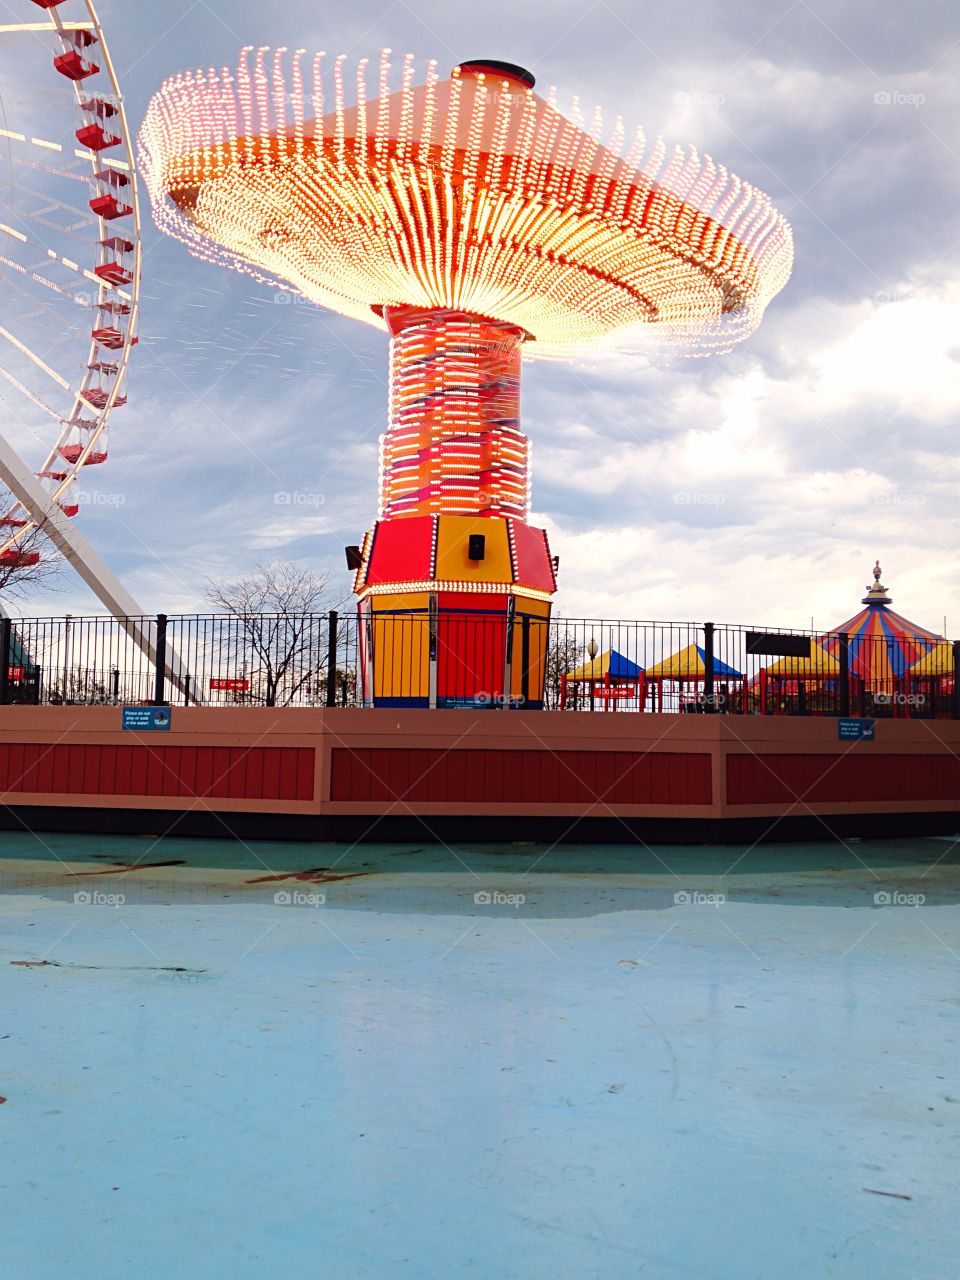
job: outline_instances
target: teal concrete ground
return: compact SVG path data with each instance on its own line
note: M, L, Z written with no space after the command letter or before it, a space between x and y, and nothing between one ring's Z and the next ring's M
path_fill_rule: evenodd
M623 1278L953 1280L960 1274L960 1225L956 1209L960 1123L960 846L947 839L742 848L343 846L52 836L0 835L0 1275L16 1280L387 1280L619 1280Z

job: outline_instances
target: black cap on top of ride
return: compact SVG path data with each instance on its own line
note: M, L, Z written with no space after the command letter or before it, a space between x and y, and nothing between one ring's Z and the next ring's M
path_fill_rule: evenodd
M517 80L526 87L532 89L536 82L534 75L526 69L516 64L492 59L477 59L459 63L456 69L462 72L485 73L497 74L504 78Z

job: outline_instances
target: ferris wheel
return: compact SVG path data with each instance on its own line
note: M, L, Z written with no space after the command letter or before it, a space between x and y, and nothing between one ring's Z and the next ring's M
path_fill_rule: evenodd
M103 465L108 459L108 427L113 414L126 405L126 365L137 339L141 247L136 171L122 97L93 0L12 0L6 10L23 9L23 21L0 23L0 434L0 478L10 495L0 495L0 564L29 567L41 556L34 548L38 527L51 538L116 615L142 612L71 524L81 507L85 468Z

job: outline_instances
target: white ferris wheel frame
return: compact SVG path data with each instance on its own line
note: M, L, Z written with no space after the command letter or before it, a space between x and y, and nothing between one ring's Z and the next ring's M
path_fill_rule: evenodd
M7 474L8 463L0 463L0 476L11 488L21 508L28 514L29 522L0 540L0 552L14 548L38 526L51 527L53 520L49 503L58 504L74 483L106 430L112 409L124 384L126 367L136 332L140 297L141 253L141 225L137 181L132 142L119 83L92 0L80 0L88 13L87 21L63 21L57 6L46 10L50 20L0 25L0 34L27 32L63 34L88 30L96 36L97 52L109 79L111 93L117 107L117 120L125 159L99 158L95 150L76 150L77 157L89 160L92 176L101 168L114 169L124 174L129 182L132 228L125 228L133 245L132 276L129 295L87 270L82 275L98 287L97 304L121 298L130 306L125 328L125 341L117 353L117 370L106 402L101 409L85 398L92 377L88 369L74 394L72 410L60 421L61 429L40 470L48 471L55 465L68 474L48 492L41 486L11 485L12 476ZM90 429L84 447L74 463L65 464L58 450L70 434L70 421L84 408L95 414L96 426ZM63 385L67 381L48 368L39 356L18 344L25 355ZM93 324L87 363L94 364L99 345L92 335ZM99 220L99 238L108 238L112 229L101 216ZM29 492L38 488L49 501L40 508ZM72 83L77 105L85 92L80 81ZM33 144L62 151L61 145L31 138ZM26 474L34 479L36 474L21 461L19 481Z
M141 264L141 222L134 153L122 94L92 0L81 0L90 16L87 21L63 21L56 6L47 10L50 20L0 25L0 33L93 31L97 38L97 51L109 80L126 160L98 159L96 151L76 151L78 158L89 158L93 174L100 165L122 171L129 179L129 201L132 207L132 233L127 236L133 242L132 277L129 294L123 293L89 271L82 273L99 287L98 303L121 297L129 303L125 340L116 357L118 367L106 404L101 409L84 398L90 371L81 379L69 417L74 418L83 407L96 413L97 421L76 461L67 465L67 476L48 491L3 433L0 423L0 478L17 501L14 509L26 512L27 523L0 540L0 552L12 548L39 527L149 659L156 661L156 625L62 509L61 498L78 479L79 474L107 427L109 416L121 389L136 330L139 308ZM177 655L168 648L166 665L169 678L181 689L186 689L188 676ZM71 431L68 420L60 418L61 431L41 470L48 471L57 462L63 470L59 449ZM101 216L99 223L101 239L109 236L112 230ZM50 372L37 354L21 348L28 358ZM96 359L98 343L91 337L88 365ZM36 144L58 150L64 149L58 144L31 139ZM82 90L79 82L74 82L74 95L79 105Z

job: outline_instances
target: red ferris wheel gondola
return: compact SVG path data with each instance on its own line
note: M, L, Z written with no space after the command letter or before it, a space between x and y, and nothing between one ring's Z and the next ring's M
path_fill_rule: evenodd
M127 360L135 342L140 289L140 227L136 174L123 102L100 22L91 0L33 0L33 16L42 20L0 24L0 40L7 51L0 90L11 174L0 230L0 273L7 284L5 314L0 320L0 395L17 459L0 458L0 477L13 495L0 510L0 552L22 552L40 525L50 532L58 514L73 516L77 505L64 500L85 467L107 460L107 426L114 411L126 404L125 377ZM72 134L77 146L56 140Z

